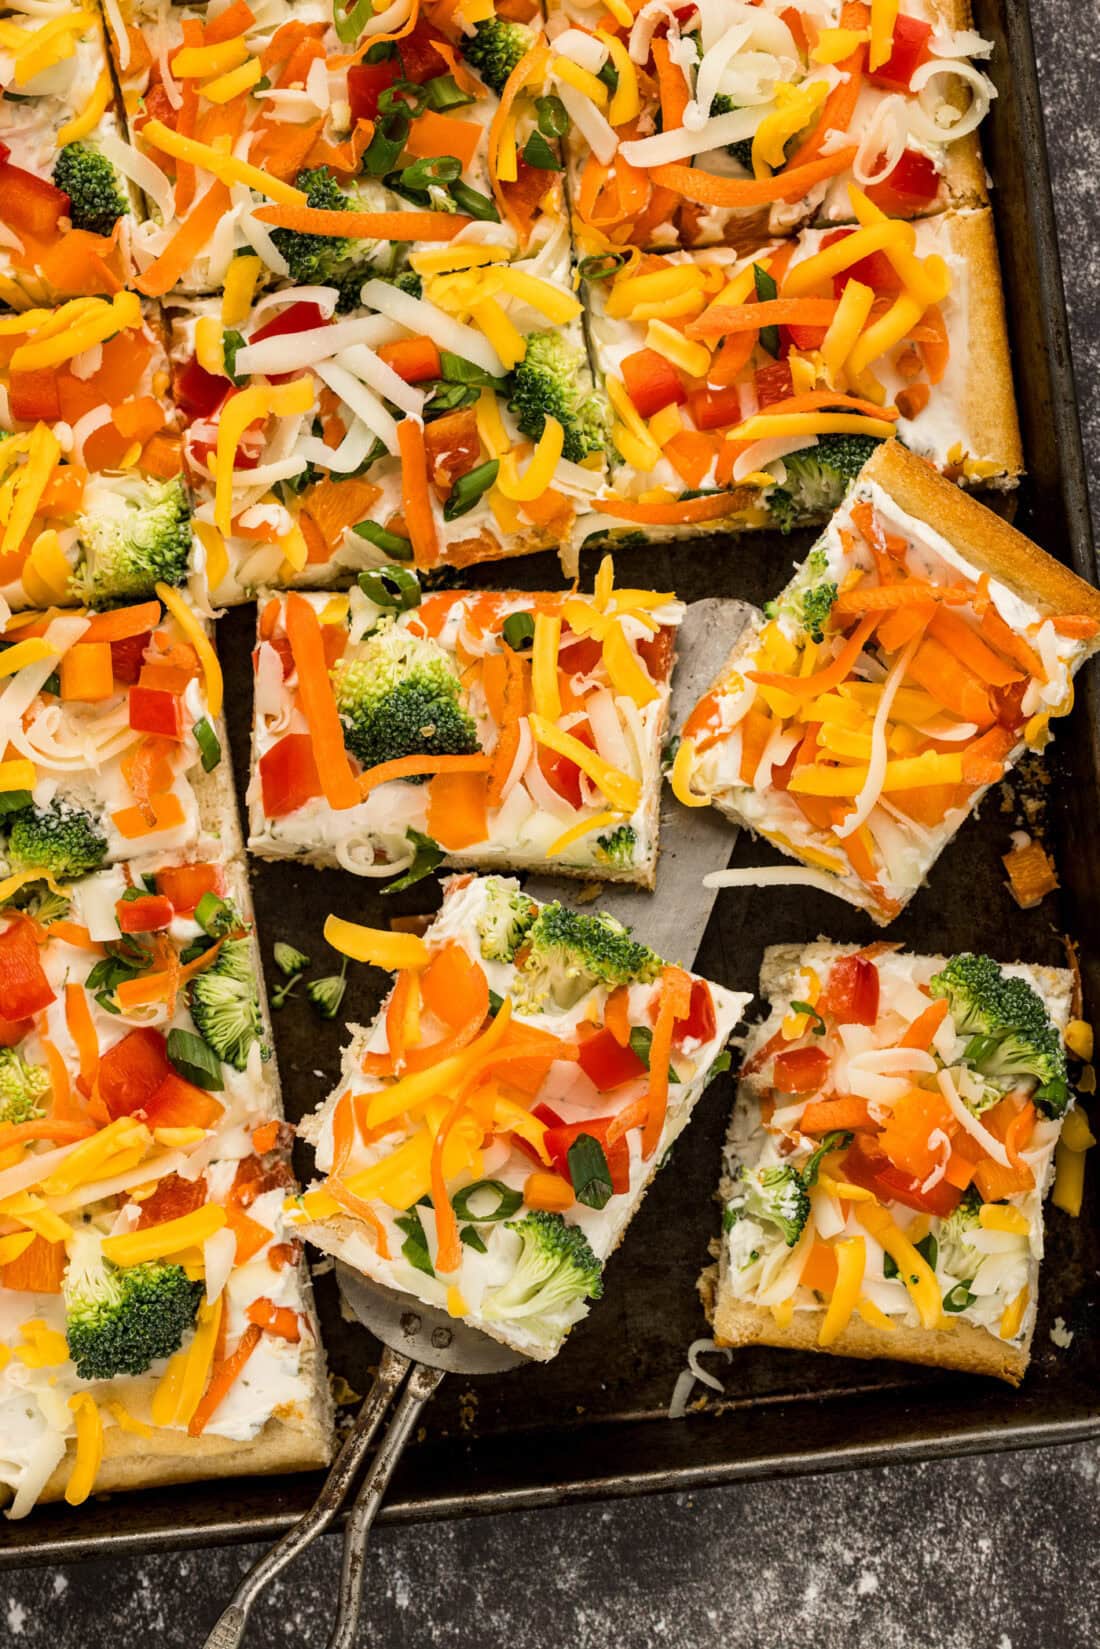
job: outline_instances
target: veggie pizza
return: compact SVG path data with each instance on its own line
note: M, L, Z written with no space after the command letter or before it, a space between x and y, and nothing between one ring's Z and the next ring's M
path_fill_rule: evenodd
M861 949L820 942L807 946L775 946L766 951L760 985L770 1013L749 1039L727 1145L718 1271L703 1280L717 1341L732 1345L760 1343L861 1357L889 1357L995 1375L1017 1385L1028 1365L1043 1244L1043 1200L1053 1178L1059 1134L1088 1136L1068 1085L1063 1037L1070 1025L1072 977L1066 970L1021 964L1003 966L986 956L925 957L878 944Z
M395 971L395 986L374 1025L354 1035L336 1091L300 1131L314 1145L320 1178L296 1201L288 1216L306 1238L374 1279L442 1308L532 1358L548 1360L602 1292L602 1266L621 1238L661 1160L686 1124L748 1000L668 964L607 915L533 902L512 878L463 876L446 882L442 910L424 937L373 930L330 916L325 935L347 954Z

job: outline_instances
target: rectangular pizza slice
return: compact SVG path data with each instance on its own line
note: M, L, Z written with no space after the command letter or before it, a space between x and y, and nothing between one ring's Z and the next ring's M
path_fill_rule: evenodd
M564 229L537 253L512 262L502 246L430 248L415 252L394 271L363 283L360 307L341 315L334 288L316 287L270 292L231 327L218 299L177 303L171 311L174 390L187 426L183 449L196 498L195 527L205 549L205 575L214 603L240 601L265 584L346 585L362 567L408 559L421 569L467 564L557 546L571 531L579 501L588 501L602 485L607 418L588 369L579 302L571 291L568 239Z
M25 1516L38 1501L64 1498L74 1506L102 1492L213 1477L306 1469L325 1463L331 1443L331 1407L307 1270L282 1210L294 1183L253 933L229 780L223 786L225 859L163 858L137 879L124 864L105 869L56 891L44 880L0 889L0 1460L0 1495L11 1516Z
M808 225L852 221L847 185L857 183L889 214L908 219L985 203L988 195L976 132L996 92L970 57L987 58L993 47L971 29L967 0L907 0L904 7L851 0L805 0L784 8L736 3L709 4L668 12L555 0L551 9L550 79L572 122L567 144L573 221L583 251L592 254L614 244L663 249L726 245L747 250L769 235Z
M395 970L395 987L373 1026L355 1033L337 1090L300 1131L315 1146L319 1178L300 1201L300 1234L371 1278L457 1316L533 1359L549 1360L602 1291L602 1265L621 1239L657 1168L687 1121L749 999L669 965L609 917L531 902L513 879L464 877L446 883L443 908L424 937L370 930L330 917L325 933L345 953Z
M139 0L132 10L141 29L115 33L114 48L125 90L131 145L125 164L149 200L148 218L134 235L139 288L147 294L236 292L246 282L334 285L349 308L364 280L387 267L394 243L447 244L453 240L536 247L564 221L562 171L554 122L541 118L517 64L530 56L537 36L510 5L500 17L491 3L479 6L477 24L467 24L453 6L420 9L414 0L376 9L366 2L335 10L328 0L224 7L211 17L202 3L158 8Z
M669 593L613 588L610 557L597 578L596 595L447 590L421 597L415 576L400 566L362 574L348 597L293 593L261 600L255 678L249 848L268 858L292 857L373 877L399 876L401 887L427 873L443 856L453 866L539 869L653 886L657 864L661 750L666 731L676 630L684 610Z
M53 310L35 308L0 317L0 597L9 609L91 602L126 602L152 597L156 584L182 585L192 565L189 493L183 479L177 415L169 394L169 371L159 312L129 291L110 298L82 297Z
M1053 1177L1055 1146L1072 1100L1062 1039L1071 1015L1072 974L1056 967L1000 963L981 955L918 956L878 944L862 949L819 941L808 946L772 946L765 954L760 990L770 1014L748 1039L725 1155L718 1271L703 1278L717 1341L727 1345L766 1344L868 1358L885 1357L991 1374L1017 1385L1027 1366L1036 1314L1044 1197Z
M64 297L115 293L132 279L131 243L138 197L112 161L123 139L101 18L92 0L75 6L64 0L11 0L0 7L0 257L0 299L17 309L63 301Z
M1100 642L1100 593L894 441L879 446L835 516L789 584L735 648L719 678L686 721L672 776L677 795L708 800L806 866L789 877L826 888L887 923L900 912L985 791L1007 773L1025 750L1041 751L1052 737L1052 720L1073 707L1072 675Z
M594 503L594 514L651 527L795 526L826 519L879 439L892 435L962 485L1012 486L1023 466L990 211L946 213L911 224L887 220L862 196L859 229L811 230L745 257L728 249L648 255L615 268L609 257L585 283L595 361L614 414L611 484Z
M100 613L54 611L14 615L0 634L0 743L6 755L0 766L0 873L33 878L46 872L59 882L82 876L110 864L140 867L169 853L215 853L225 830L224 732L221 722L222 676L207 632L178 592L163 585L161 598Z

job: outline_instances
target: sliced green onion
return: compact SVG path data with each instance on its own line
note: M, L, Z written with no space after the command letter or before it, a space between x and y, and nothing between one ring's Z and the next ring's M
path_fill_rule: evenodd
M503 1005L504 999L501 995L490 988L489 993L489 1006L491 1016L495 1017Z
M435 870L442 861L444 854L438 843L428 835L410 826L406 832L407 839L413 843L415 850L412 863L405 872L380 890L382 895L404 890L418 882Z
M970 1291L969 1281L962 1281L953 1286L943 1297L942 1305L945 1313L958 1314L966 1310L974 1301L975 1297Z
M646 1026L633 1026L630 1031L629 1044L632 1050L648 1069L650 1065L650 1053L653 1036L652 1030ZM678 1084L680 1079L670 1064L669 1073L669 1084Z
M28 790L11 790L7 791L0 791L0 816L20 811L31 806L33 802L33 793Z
M604 1208L613 1193L610 1171L603 1147L593 1136L581 1132L574 1141L567 1152L569 1172L577 1202L598 1209Z
M424 83L424 89L427 95L427 106L434 111L440 112L470 104L475 101L474 97L460 88L452 75L446 74L435 77Z
M499 222L500 218L495 204L491 198L471 188L461 180L450 183L450 193L458 209L462 213L480 221Z
M390 171L402 154L410 129L409 115L399 108L380 114L370 142L362 157L361 170L367 175L380 177Z
M821 1163L825 1156L850 1144L854 1136L850 1131L833 1130L825 1134L805 1164L801 1176L804 1187L808 1190L816 1183Z
M777 296L777 282L761 265L753 263L753 271L756 295L758 302L773 301ZM774 358L778 358L780 345L779 328L773 325L764 327L760 330L759 338L762 348Z
M412 547L409 540L388 531L374 521L366 520L355 525L352 530L391 558L400 561L411 560L413 555Z
M507 380L493 375L474 363L458 355L442 349L440 355L442 378L448 382L491 388L502 393L507 387Z
M378 94L377 107L379 113L384 115L400 109L411 118L415 118L424 112L428 103L428 95L424 86L408 80L401 80L393 83Z
M621 269L627 260L628 254L617 252L610 252L586 256L578 264L578 272L582 280L592 283L609 279Z
M562 171L563 167L557 155L537 129L530 134L522 151L523 158L527 165L540 170Z
M421 157L400 171L400 181L403 187L417 191L425 191L434 186L444 186L452 183L461 176L461 162L454 156Z
M372 66L391 59L395 55L396 47L393 41L383 40L371 46L365 54L364 61Z
M338 39L345 44L349 44L357 40L366 24L374 14L374 0L357 0L357 4L345 10L341 0L334 0L333 9L333 23Z
M613 94L617 91L619 83L619 74L612 60L608 58L596 77L605 84Z
M826 1022L819 1012L809 1003L792 999L790 1003L791 1010L798 1014L804 1015L812 1021L811 1027L813 1035L822 1036L826 1034L827 1030Z
M400 612L410 610L419 605L421 597L420 581L414 570L402 565L366 569L358 574L358 583L364 594L379 607Z
M502 640L515 652L519 652L533 644L535 630L534 617L530 612L522 611L507 615L502 626Z
M239 331L232 329L228 329L223 332L223 363L227 374L233 383L238 386L246 382L247 375L237 376L236 371L236 358L238 350L245 346L246 341Z
M707 1071L705 1081L708 1084L718 1076L729 1070L732 1062L731 1056L728 1050L722 1050L714 1059Z
M203 1038L192 1032L181 1028L172 1028L168 1033L166 1047L168 1061L183 1079L207 1091L220 1091L224 1085L221 1062Z
M222 754L220 742L209 719L204 717L193 725L193 733L199 748L203 771L210 772L219 764Z
M459 1233L460 1241L480 1253L487 1253L487 1246L477 1229L472 1225L466 1225L461 1228Z
M430 395L422 411L423 419L427 422L475 403L479 398L480 391L476 386L458 383L447 383L440 379L423 383L420 387Z
M497 1222L512 1217L522 1205L522 1193L513 1189L496 1179L483 1179L463 1188L454 1194L451 1200L456 1217L463 1220L474 1221L480 1224ZM496 1205L487 1212L478 1212L470 1206L471 1198L480 1193L494 1194L497 1199Z
M426 1236L417 1207L415 1205L404 1214L395 1219L396 1226L406 1234L401 1250L404 1257L413 1268L433 1278L435 1273L431 1260Z
M570 131L572 123L564 104L560 98L554 95L536 97L535 106L538 130L546 137L562 137Z
M496 481L499 470L499 460L494 458L485 462L457 478L443 508L444 521L452 521L469 512Z

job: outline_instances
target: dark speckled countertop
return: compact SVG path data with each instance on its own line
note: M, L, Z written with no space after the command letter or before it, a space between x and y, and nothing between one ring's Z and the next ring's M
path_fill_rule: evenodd
M882 1469L486 1519L377 1530L367 1568L362 1649L482 1649L506 1642L524 1649L642 1649L655 1644L682 1649L721 1644L729 1649L835 1649L861 1643L892 1649L1081 1649L1097 1643L1096 1600L1100 1593L1100 1446L1094 1444ZM196 1649L257 1549L238 1547L0 1576L0 1645L5 1649ZM1096 122L1100 11L1097 0L1032 0L1082 419L1091 472L1094 520L1100 519L1100 130ZM329 1538L271 1589L256 1610L248 1642L257 1646L324 1644L339 1565L339 1543Z

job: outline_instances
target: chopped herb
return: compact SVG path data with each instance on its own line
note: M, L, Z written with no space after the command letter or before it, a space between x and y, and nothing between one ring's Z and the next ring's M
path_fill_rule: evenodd
M399 876L380 890L383 895L403 890L415 884L431 873L441 862L444 856L443 850L433 838L413 827L406 829L406 836L415 848L412 864Z
M426 1236L417 1207L413 1205L405 1214L396 1218L395 1223L400 1230L406 1233L401 1252L411 1266L429 1276L434 1277L435 1273L430 1256Z
M816 1036L822 1036L826 1034L827 1030L826 1022L819 1012L811 1005L805 1001L792 1000L790 1004L791 1010L807 1017L812 1021L812 1034Z
M451 1200L457 1218L479 1223L492 1223L510 1218L519 1210L523 1200L521 1193L494 1179L483 1179L463 1188L455 1193ZM487 1212L479 1212L470 1206L471 1198L483 1193L497 1197L496 1205Z
M610 1171L604 1150L599 1141L589 1134L580 1133L570 1146L567 1155L569 1173L578 1203L598 1209L604 1208L613 1193Z
M653 1033L648 1026L633 1026L630 1031L629 1044L632 1050L648 1069L650 1064L650 1055ZM670 1064L669 1073L669 1083L679 1085L680 1079Z
M183 1079L206 1091L220 1091L224 1085L221 1062L203 1038L187 1030L175 1027L168 1031L166 1050L169 1062Z
M754 262L753 269L756 296L759 303L775 300L777 296L777 283L768 271ZM779 328L773 325L760 328L759 339L762 348L774 358L778 358L780 346Z

